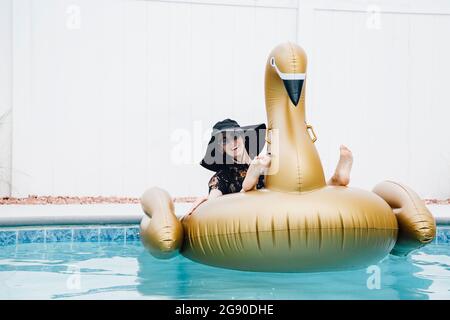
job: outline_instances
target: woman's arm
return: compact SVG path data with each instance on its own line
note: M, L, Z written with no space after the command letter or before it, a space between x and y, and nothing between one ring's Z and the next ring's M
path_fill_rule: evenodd
M223 195L221 191L218 189L212 189L207 197L208 201L209 199L213 199Z
M187 213L187 215L188 215L192 214L199 205L208 200L216 198L220 196L222 196L222 192L220 190L216 189L212 189L209 194L208 196L205 196L197 198L197 199Z
M241 192L246 192L254 189L258 181L259 177L261 174L259 169L255 166L250 165L242 185L242 189Z
M270 165L271 160L269 155L262 155L254 158L250 164L250 165L243 183L241 192L249 191L254 189L258 182L259 178L261 174L265 174Z

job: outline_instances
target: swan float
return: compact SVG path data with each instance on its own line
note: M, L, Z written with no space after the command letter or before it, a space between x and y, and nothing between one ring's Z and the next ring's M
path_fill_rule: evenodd
M140 224L141 240L153 256L164 259L170 258L179 253L194 261L213 266L240 270L274 272L313 272L362 268L378 262L389 253L403 256L432 241L435 235L435 220L417 194L407 186L391 181L380 182L372 192L354 188L326 185L322 164L314 144L316 138L312 127L305 122L305 92L307 59L304 50L296 44L285 43L273 48L266 63L265 80L265 96L267 120L266 141L272 160L270 168L265 178L265 189L229 194L207 201L198 207L193 214L179 220L175 215L172 199L166 191L156 187L149 188L140 199L145 215Z

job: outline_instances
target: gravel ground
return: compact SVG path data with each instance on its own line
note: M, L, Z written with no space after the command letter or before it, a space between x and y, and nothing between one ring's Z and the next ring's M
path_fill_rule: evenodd
M45 196L29 195L28 197L24 198L6 197L0 198L0 205L12 205L16 204L25 205L34 205L57 204L107 204L115 203L120 204L128 204L139 203L140 198L128 197L118 197L114 196L110 197L102 196L83 196L79 197L67 196ZM176 197L172 199L175 202L194 202L196 199L196 197Z
M6 197L0 198L0 205L11 205L15 204L26 205L60 204L62 205L67 204L109 204L113 203L122 204L128 204L139 203L139 198L131 197L123 197L89 196L76 197L70 196L45 196L29 195L28 197L24 198ZM424 199L426 204L433 204L450 205L450 199L441 200L435 199ZM195 201L197 197L190 196L192 197L177 197L173 198L174 202L189 203Z
M435 199L424 199L425 203L428 204L434 204L445 205L449 205L450 203L450 198L448 199L441 200Z

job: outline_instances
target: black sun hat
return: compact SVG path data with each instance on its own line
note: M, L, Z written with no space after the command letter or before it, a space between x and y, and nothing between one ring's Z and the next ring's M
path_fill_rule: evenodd
M213 127L210 140L204 158L201 160L200 165L209 170L214 171L218 171L227 165L235 163L234 159L222 151L223 149L221 143L225 133L229 133L242 136L245 142L245 147L250 157L253 158L259 154L263 148L265 143L266 125L262 123L254 125L241 126L234 120L228 118L224 120L217 122Z

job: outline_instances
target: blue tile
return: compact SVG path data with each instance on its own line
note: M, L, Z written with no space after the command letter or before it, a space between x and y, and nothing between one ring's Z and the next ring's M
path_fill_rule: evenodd
M450 244L450 228L438 228L437 231L436 239L436 243L441 244Z
M44 230L19 230L18 235L18 242L21 243L43 243L45 239L45 234Z
M0 231L0 246L15 245L16 243L16 238L17 232L15 231Z
M442 230L446 237L447 242L450 242L450 229L444 229Z
M105 242L111 242L124 241L125 233L124 228L122 227L120 228L101 228L100 231L100 241Z
M85 228L87 229L82 228L76 229L78 228L74 229L73 241L76 242L97 242L98 240L98 229L96 228Z
M48 229L46 233L46 242L71 242L72 238L72 229Z
M140 238L139 228L137 227L130 227L126 228L126 240L129 241L138 241Z

